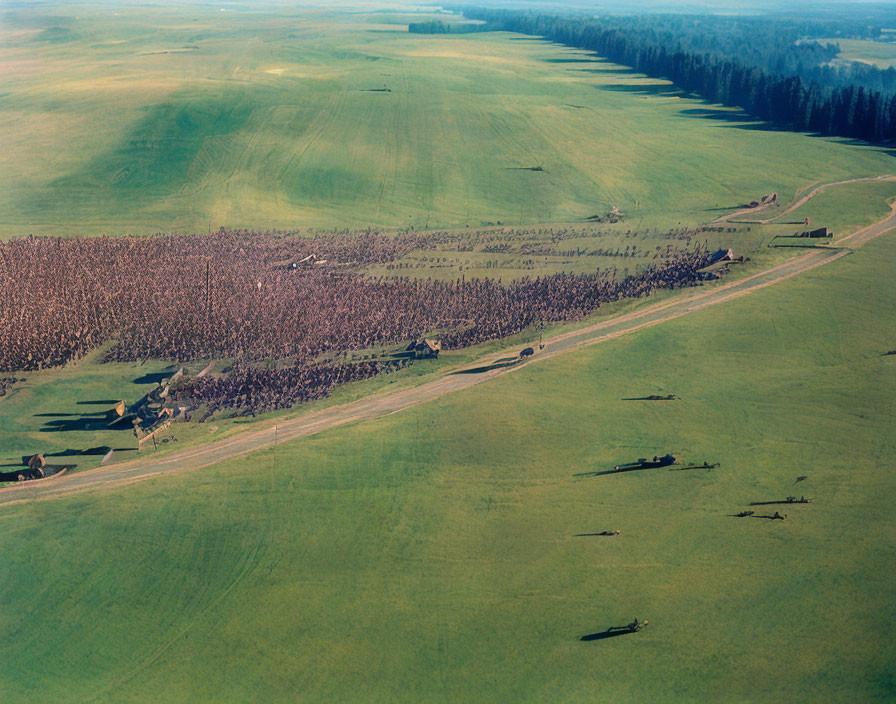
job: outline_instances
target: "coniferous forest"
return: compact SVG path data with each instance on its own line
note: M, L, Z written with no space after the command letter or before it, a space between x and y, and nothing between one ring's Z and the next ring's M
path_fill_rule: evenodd
M541 36L569 46L586 49L645 74L668 79L683 90L698 94L709 101L742 109L750 115L786 129L853 138L880 143L896 138L896 70L851 62L843 64L830 63L839 52L839 45L813 39L834 36L871 39L879 37L882 30L857 20L788 20L768 22L758 18L668 15L647 15L635 17L593 17L549 15L517 11L464 8L465 17L485 21L489 29Z

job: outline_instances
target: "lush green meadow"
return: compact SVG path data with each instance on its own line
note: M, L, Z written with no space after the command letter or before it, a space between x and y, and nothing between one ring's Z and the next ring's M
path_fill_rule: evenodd
M492 33L450 36L409 35L406 24L431 15L306 9L258 11L114 5L18 6L5 11L0 29L0 61L4 70L0 92L0 234L198 231L220 227L274 228L354 226L428 227L578 221L618 205L635 228L702 222L716 208L731 207L775 190L786 199L808 182L887 173L891 159L879 150L761 128L726 110L683 96L668 85L579 52L531 38Z
M893 633L896 542L893 520L896 357L880 355L896 345L896 239L889 234L830 266L735 302L520 370L486 384L386 418L329 432L205 470L104 492L3 508L0 590L14 605L0 613L1 697L5 701L603 701L858 702L891 700L896 694ZM633 458L680 452L682 464L721 461L715 470L653 470L590 476ZM812 497L811 505L753 507L760 517L782 509L787 521L731 517L752 502L780 499L792 494ZM651 620L642 634L583 642L578 639L637 618ZM653 393L678 393L682 401L655 404L621 399ZM619 528L616 539L579 535Z
M634 334L545 360L430 403L199 470L64 498L1 506L0 702L431 702L866 702L896 700L896 527L892 519L896 439L896 349L896 234L891 232L838 261L795 279ZM427 12L277 8L16 4L0 12L0 236L215 230L219 228L444 228L483 236L473 250L447 247L411 251L395 265L370 266L370 276L513 277L643 266L668 245L686 246L668 232L703 224L773 190L785 205L814 184L896 172L890 155L878 148L772 130L591 55L509 34L409 35L406 23L437 16ZM101 365L99 351L64 368L27 373L0 402L0 464L40 450L90 469L102 454L78 454L92 446L134 448L134 434L83 425L123 399L131 404L176 368L168 361ZM800 229L805 216L841 236L886 216L896 182L866 182L834 187L767 225L744 216L695 238L749 256L730 276L753 274L794 253L767 245ZM221 419L171 427L179 442L159 445L158 456L381 390L404 388L537 338L533 330L338 389L331 398L257 419ZM720 461L717 469L659 469L600 475L617 464L668 452L680 455L680 466ZM566 330L676 294L662 290L650 298L612 303ZM579 238L526 240L525 226L583 228ZM584 220L616 205L627 217L592 237ZM637 617L651 622L642 633L582 640ZM753 518L733 514L789 495L812 497L811 504L757 506ZM482 243L503 229L508 249L488 252ZM629 258L578 253L595 248L639 251ZM674 403L624 400L652 394L677 394ZM845 54L868 50L840 40ZM618 537L585 535L617 528Z

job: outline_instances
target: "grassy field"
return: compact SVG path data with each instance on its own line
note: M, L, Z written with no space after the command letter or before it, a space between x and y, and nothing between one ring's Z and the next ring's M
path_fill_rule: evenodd
M789 234L807 229L801 224L806 217L810 217L810 227L828 226L838 237L885 218L889 211L889 204L896 196L896 182L888 181L872 181L838 185L823 191L792 212L779 216L769 224L774 227L766 234Z
M0 591L15 606L0 613L1 699L57 701L598 701L862 702L891 700L896 694L893 633L896 536L893 520L896 357L880 356L896 345L896 239L890 234L826 268L739 301L520 370L488 384L383 419L330 432L213 468L108 492L3 508ZM719 469L591 475L636 457L679 452L682 463L720 461ZM786 521L730 517L753 502L780 499L791 494L813 497L811 505L753 507L760 516L778 509L790 515ZM644 633L582 643L580 638L636 618L651 620ZM678 393L682 401L652 404L621 399L653 393ZM617 527L617 538L578 536Z
M886 69L896 65L896 43L865 40L833 38L817 40L822 44L833 43L839 44L841 50L837 57L838 60L866 63L882 69Z
M264 228L357 226L428 227L578 221L617 205L636 229L700 222L716 208L731 207L775 190L786 199L807 182L886 173L892 160L878 149L766 130L733 112L684 97L668 85L579 52L530 38L491 33L445 37L407 34L406 22L431 17L425 14L342 12L307 9L268 12L98 5L18 7L5 11L0 29L0 58L4 71L0 93L0 234L200 231L221 226Z
M896 528L891 517L896 478L896 356L881 356L896 347L896 235L890 233L826 267L741 299L534 365L431 403L200 470L62 499L1 507L0 582L0 702L326 701L467 702L867 702L896 700ZM16 4L0 13L0 234L88 234L246 228L478 228L576 222L618 206L628 217L600 236L541 242L558 250L639 247L636 257L525 254L511 236L509 251L411 251L398 269L370 268L368 274L431 277L516 276L644 265L671 229L701 224L773 190L785 204L811 184L894 172L891 156L876 148L770 130L584 53L509 34L418 36L404 30L427 13L284 9ZM122 399L133 402L174 369L166 361L103 365L96 354L66 368L31 373L0 401L0 464L39 450L90 469L102 455L78 453L95 446L134 448L133 434L81 426ZM804 217L841 235L885 216L896 184L873 181L830 189L770 225L743 222L697 238L751 257L732 274L745 275L793 253L767 247L774 237L799 231ZM336 390L332 398L255 421L260 423L419 381L536 336L533 330ZM158 454L236 434L251 420L175 425L179 442L159 446ZM720 468L599 474L618 464L669 451L682 463L721 462ZM637 618L651 621L638 635L580 640ZM811 505L753 507L758 517L736 518L731 514L790 495L812 497ZM624 399L671 392L682 400L655 404ZM647 304L640 299L605 306L602 316ZM841 40L845 54L885 60ZM762 519L776 510L789 514L786 522ZM586 535L616 528L617 538Z

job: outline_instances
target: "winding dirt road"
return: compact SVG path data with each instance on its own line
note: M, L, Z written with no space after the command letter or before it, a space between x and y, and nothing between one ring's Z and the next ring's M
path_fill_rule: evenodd
M750 223L768 224L794 211L819 194L832 187L848 184L869 181L891 181L896 180L896 176L890 175L859 178L823 184L812 189L789 205L786 209L777 213L774 217L763 220L751 220ZM713 221L714 224L730 221L737 217L765 212L775 205L767 205L754 208L747 208L721 216Z
M547 339L544 348L527 361L507 367L487 368L481 372L451 373L413 388L371 396L357 401L324 409L207 445L189 449L158 458L150 456L119 464L36 482L26 482L0 491L0 504L55 498L83 491L113 488L167 474L199 469L286 441L293 440L346 424L387 415L487 381L501 375L575 349L617 338L760 290L830 263L848 254L851 250L896 227L896 208L887 218L838 240L835 248L817 248L785 262L742 279L706 288L687 296L683 296ZM816 192L836 184L828 184L803 197L803 203ZM881 177L892 181L896 177ZM478 366L489 364L484 360Z

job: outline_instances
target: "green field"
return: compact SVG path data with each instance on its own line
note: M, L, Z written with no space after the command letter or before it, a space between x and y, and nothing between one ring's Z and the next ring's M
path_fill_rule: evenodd
M577 221L618 205L636 228L701 222L716 208L732 207L775 190L785 199L809 182L887 173L891 158L877 149L763 129L732 111L684 97L669 85L587 55L532 38L491 33L450 36L408 35L406 23L432 15L299 9L287 12L93 5L19 7L5 11L0 29L0 59L4 68L0 96L0 235L193 231L224 226L256 229L342 226L437 227Z
M824 44L839 44L841 50L837 57L838 60L866 63L884 69L896 66L896 43L865 40L833 38L834 39L819 39L818 42Z
M43 501L0 504L0 702L896 702L896 231L783 284L636 333L524 366L485 383L376 420L356 423L195 471ZM739 115L587 54L514 34L408 35L407 23L446 15L397 7L246 9L252 6L14 5L0 9L0 236L326 228L451 229L471 241L415 250L389 265L368 266L369 276L504 278L617 268L620 273L654 262L666 245L692 246L667 234L708 223L742 204L776 190L784 206L817 184L896 172L885 149L762 128ZM177 367L165 359L142 364L100 364L101 349L63 368L14 374L26 378L0 399L0 464L45 451L50 462L97 466L102 454L87 448L120 447L113 461L135 457L134 433L82 426L122 399L131 404ZM796 253L768 246L779 236L826 225L839 237L883 218L896 198L896 181L837 185L766 225L776 210L740 217L694 236L709 247L731 247L750 261L732 265L731 278L754 274ZM158 445L158 458L325 407L432 379L537 340L536 329L336 389L330 398L256 419L216 418L171 427L179 441ZM640 457L680 455L679 467L720 461L720 468L599 473ZM547 328L545 337L679 294L663 289L648 298L604 305L593 317ZM840 41L844 60L888 61L884 43ZM651 623L642 633L581 641L584 637L643 618ZM752 506L758 517L735 518L753 502L812 497L812 504ZM585 219L617 205L626 215L622 223L591 225ZM624 399L675 393L680 401L655 403ZM581 235L554 240L551 229L579 228ZM638 250L631 258L578 251ZM386 354L392 349L353 350L354 356ZM619 529L617 538L585 534Z
M890 234L831 266L739 301L520 370L488 384L382 419L330 432L205 470L104 492L3 508L0 590L15 607L0 613L3 701L596 701L867 702L896 697L893 630L896 539L890 512L894 485L896 357L880 355L896 345L896 241ZM582 476L634 458L669 451L681 453L683 462L720 461L719 469ZM792 494L813 497L810 505L754 507L760 516L778 508L790 515L786 521L730 517L750 504ZM651 620L642 634L587 643L578 638L636 618ZM620 400L652 393L677 393L682 401L656 404ZM618 538L575 536L619 527Z

